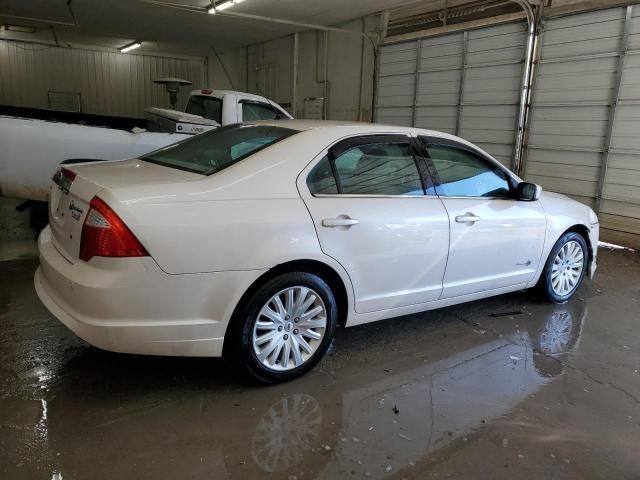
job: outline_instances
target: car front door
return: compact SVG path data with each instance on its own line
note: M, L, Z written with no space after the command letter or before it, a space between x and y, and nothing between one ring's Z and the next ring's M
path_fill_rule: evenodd
M532 280L541 258L546 228L546 216L539 201L519 201L513 194L518 181L497 163L472 147L457 142L435 137L420 137L434 178L436 192L443 202L449 215L450 227L450 251L443 284L442 299L525 284Z
M351 278L354 290L356 313L366 313L428 302L440 298L449 244L449 226L447 213L440 199L428 188L431 195L425 195L425 182L429 182L424 159L415 156L414 140L404 135L371 135L344 140L323 153L298 177L298 188L314 222L322 250L342 264Z

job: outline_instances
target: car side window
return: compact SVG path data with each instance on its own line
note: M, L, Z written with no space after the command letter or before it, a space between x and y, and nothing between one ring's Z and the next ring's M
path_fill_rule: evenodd
M417 167L408 142L372 143L355 146L341 153L335 158L328 156L323 158L310 173L307 179L308 188L312 194L332 194L336 193L358 195L424 195L422 183Z
M435 188L440 196L511 198L510 184L504 171L496 166L492 165L471 151L453 146L429 144L425 147L439 177L440 185Z
M311 193L315 195L318 194L337 194L338 190L336 180L333 173L331 162L328 156L326 156L312 169L307 178L307 185Z
M271 106L257 103L243 102L242 105L242 117L243 121L260 120L270 120L277 119L279 115Z

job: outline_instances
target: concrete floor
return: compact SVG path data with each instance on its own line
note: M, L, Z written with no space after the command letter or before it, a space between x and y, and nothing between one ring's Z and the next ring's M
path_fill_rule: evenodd
M230 479L443 478L607 478L640 478L640 255L626 251L601 250L598 273L567 306L540 303L530 293L522 292L451 308L339 331L329 356L305 378L275 387L252 387L237 381L222 360L144 357L102 352L79 340L48 313L35 296L31 280L38 261L19 247L20 257L0 264L0 479L106 479L123 478Z

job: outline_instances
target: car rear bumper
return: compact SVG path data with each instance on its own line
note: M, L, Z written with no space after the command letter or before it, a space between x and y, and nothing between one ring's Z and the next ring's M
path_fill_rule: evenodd
M165 274L150 257L110 259L96 257L89 263L78 261L71 263L60 254L52 242L51 231L48 226L39 237L40 265L34 277L35 289L40 299L50 312L83 340L101 349L126 353L178 356L221 356L227 324L234 309L241 296L263 271L220 272L179 275Z

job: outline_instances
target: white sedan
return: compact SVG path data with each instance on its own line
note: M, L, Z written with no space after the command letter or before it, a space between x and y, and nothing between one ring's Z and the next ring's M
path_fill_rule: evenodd
M564 196L541 191L539 186L521 180L481 149L460 138L433 131L380 125L290 120L236 125L217 129L133 160L64 166L53 179L50 202L50 224L39 237L40 266L35 275L35 287L42 302L64 324L89 343L105 350L143 354L193 356L231 356L233 362L263 382L286 381L311 369L327 351L337 326L350 326L451 305L536 286L552 302L565 302L574 295L586 275L595 272L599 225L592 209Z

